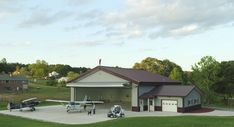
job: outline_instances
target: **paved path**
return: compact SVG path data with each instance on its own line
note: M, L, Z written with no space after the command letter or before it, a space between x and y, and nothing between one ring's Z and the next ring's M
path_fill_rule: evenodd
M108 111L108 109L97 109L96 114L94 115L89 116L88 117L87 112L76 113L67 113L64 106L46 106L42 107L37 107L35 112L26 111L24 112L20 112L17 110L15 110L11 112L7 110L4 110L0 111L1 114L4 114L18 116L22 117L27 118L45 121L60 123L67 124L85 124L99 122L103 121L112 120L112 118L109 118L105 115ZM193 115L197 115L216 116L234 116L234 112L228 111L223 111L215 110L215 111L207 113L185 113L165 112L157 112L159 111L153 112L139 112L125 111L126 117L130 117L149 116L174 116Z

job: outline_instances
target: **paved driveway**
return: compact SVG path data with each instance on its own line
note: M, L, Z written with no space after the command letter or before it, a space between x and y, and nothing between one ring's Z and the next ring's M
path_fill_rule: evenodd
M18 112L20 111L15 110L11 112L7 110L4 110L0 111L0 113L10 115L18 116L26 118L34 119L39 120L53 122L67 124L85 124L99 122L113 119L107 117L106 114L108 111L108 109L97 109L96 114L94 115L89 116L88 117L87 112L75 113L67 113L64 106L58 105L60 106L51 106L37 107L37 110L34 112L27 111L23 112ZM126 117L130 117L149 116L173 116L192 115L198 115L217 116L234 116L234 112L228 111L223 111L215 110L215 111L207 113L185 113L165 112L139 112L125 111Z

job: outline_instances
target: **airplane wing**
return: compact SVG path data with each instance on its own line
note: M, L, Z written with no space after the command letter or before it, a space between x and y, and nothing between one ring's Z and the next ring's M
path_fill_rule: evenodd
M30 101L37 100L36 96L35 98L30 98L22 101L22 103L29 102Z
M65 103L69 103L71 101L61 100L56 100L50 99L46 99L46 101L50 102L54 102Z
M75 103L82 104L103 104L105 102L101 101L75 101Z

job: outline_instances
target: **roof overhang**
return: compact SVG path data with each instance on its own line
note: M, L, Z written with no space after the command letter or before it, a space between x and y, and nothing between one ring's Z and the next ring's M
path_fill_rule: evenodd
M104 88L113 87L126 87L126 83L96 83L94 82L90 83L84 82L86 83L70 83L66 85L69 87L86 87L91 88L106 87Z

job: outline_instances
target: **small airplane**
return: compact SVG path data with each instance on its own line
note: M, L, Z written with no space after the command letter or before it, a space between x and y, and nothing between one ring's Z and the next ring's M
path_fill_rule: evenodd
M26 110L30 111L34 111L36 110L35 107L36 106L41 102L36 99L38 98L30 98L25 100L24 100L20 103L19 104L10 102L8 103L7 108L8 110L12 111L12 109L19 109L19 111L26 111Z
M88 101L87 96L85 96L83 101L74 101L58 100L46 99L46 101L51 102L55 102L66 103L65 108L66 106L66 110L68 113L71 112L77 111L79 112L86 111L86 107L89 106L93 106L94 110L95 108L95 104L102 104L105 102L101 101L97 101L89 100Z

